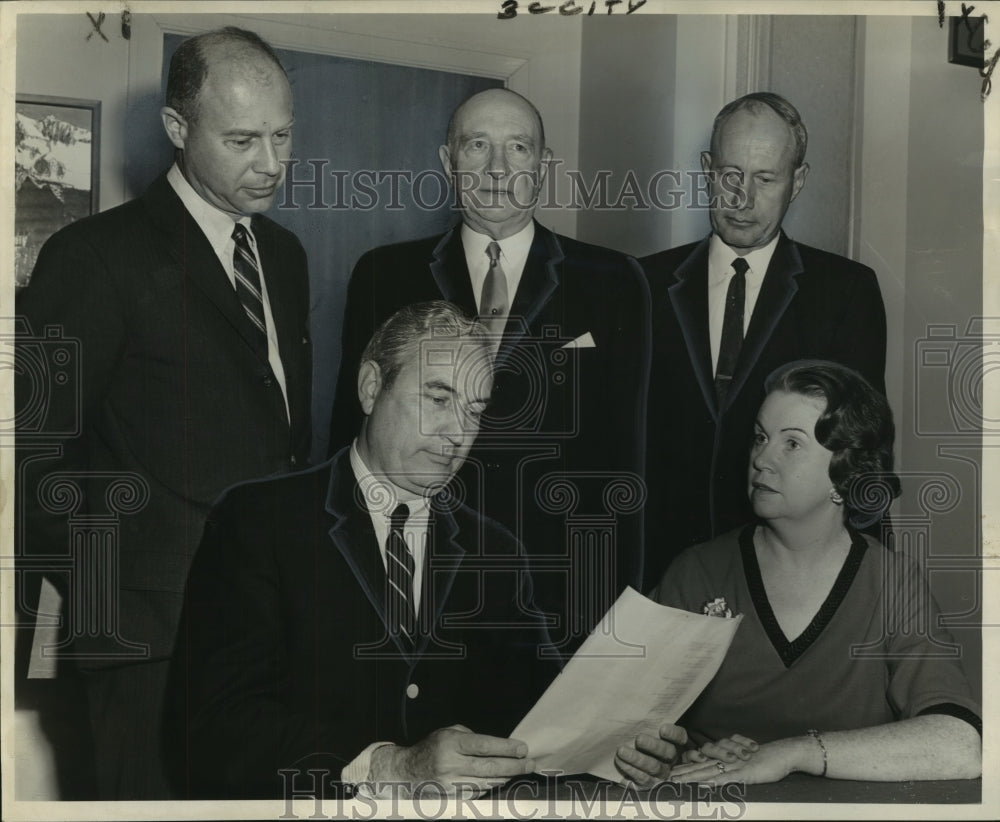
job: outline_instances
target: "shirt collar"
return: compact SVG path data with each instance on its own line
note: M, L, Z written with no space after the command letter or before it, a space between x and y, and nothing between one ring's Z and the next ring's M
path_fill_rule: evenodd
M388 518L399 503L406 503L410 509L408 519L427 516L429 498L414 494L374 475L363 460L357 448L357 438L351 445L349 456L351 466L360 488L366 508L371 515L378 515Z
M534 220L530 220L526 226L514 235L495 241L500 245L502 258L509 260L520 259L526 259L535 233ZM461 236L463 247L469 251L474 258L478 259L481 254L485 260L487 245L495 240L488 235L477 232L467 224L463 222L461 230Z
M713 284L726 279L731 275L733 259L739 255L737 251L725 244L718 234L713 233L710 239L709 252L709 283ZM742 255L750 267L747 276L748 281L762 282L780 237L779 231L767 245Z
M235 222L241 222L249 231L251 219L246 215L237 220L231 215L206 202L192 187L175 163L167 173L167 179L185 207L209 241L218 256L223 256L232 240L232 233Z

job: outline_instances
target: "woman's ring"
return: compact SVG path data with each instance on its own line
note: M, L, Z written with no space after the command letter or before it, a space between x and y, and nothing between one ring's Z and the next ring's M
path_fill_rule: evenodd
M716 766L720 773L725 773L726 769L724 763L720 761L716 761Z

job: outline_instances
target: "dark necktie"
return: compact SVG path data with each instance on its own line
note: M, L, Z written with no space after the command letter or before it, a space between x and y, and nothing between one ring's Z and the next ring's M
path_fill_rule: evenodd
M254 336L254 345L265 360L268 356L268 344L260 275L256 260L249 242L248 232L242 224L236 222L232 235L235 245L233 263L236 291L242 305L256 332Z
M490 265L484 282L481 300L480 319L490 332L496 334L502 334L509 311L506 275L500 263L500 245L494 241L487 246L486 252L490 260Z
M412 651L415 626L415 610L412 603L413 581L415 564L404 538L403 529L410 512L407 504L399 504L390 515L390 529L386 544L387 590L386 603L390 633L399 635L408 651Z
M746 275L749 265L743 257L737 257L732 264L735 272L728 286L715 380L717 404L720 409L723 405L735 371L743 339L745 295L746 291Z

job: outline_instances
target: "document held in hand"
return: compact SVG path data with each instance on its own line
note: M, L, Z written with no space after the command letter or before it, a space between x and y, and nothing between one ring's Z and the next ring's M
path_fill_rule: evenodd
M717 673L743 616L728 618L706 616L663 606L627 587L599 624L510 736L526 742L537 771L558 771L564 774L588 773L618 782L624 779L613 763L616 749L623 744L631 744L640 732L657 736L660 724L675 723Z

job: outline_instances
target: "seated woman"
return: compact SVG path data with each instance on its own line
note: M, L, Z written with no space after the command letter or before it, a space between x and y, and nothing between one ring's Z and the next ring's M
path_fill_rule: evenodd
M939 612L923 575L912 560L855 531L883 514L900 488L892 469L893 422L886 400L854 371L830 362L803 361L781 368L769 377L751 448L748 487L757 521L708 543L688 549L673 562L651 597L671 607L723 616L742 613L744 617L718 674L681 720L682 727L663 726L658 740L645 735L618 750L617 767L642 786L668 777L676 781L761 783L779 780L795 770L840 779L879 781L974 778L981 774L981 715L958 659L950 655L951 637L937 628ZM676 765L687 729L687 736L701 750L687 750Z

